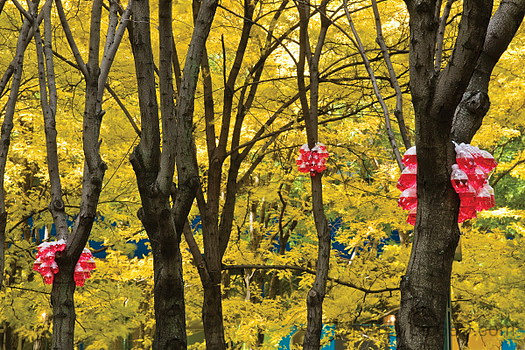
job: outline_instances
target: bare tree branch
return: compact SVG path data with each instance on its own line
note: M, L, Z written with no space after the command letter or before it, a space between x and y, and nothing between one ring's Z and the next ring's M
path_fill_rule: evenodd
M100 73L98 79L98 98L101 99L104 91L104 87L107 81L108 75L112 64L125 31L127 27L127 23L131 14L131 8L133 0L130 0L126 9L120 18L119 25L114 35L106 39L107 41L105 47L107 51L105 50L102 61L100 65ZM110 35L113 30L110 26L108 29L108 35Z
M122 101L122 100L109 84L110 83L105 83L105 87L118 105L121 109L133 128L136 134L139 136L141 135L140 129L129 111ZM80 70L78 65L70 61L58 52L53 51L53 55L60 59L62 61L73 67L78 70Z
M353 23L348 7L347 0L343 0L346 16L353 34L355 41L347 34L345 35L353 41L361 55L362 58L373 85L374 92L382 108L385 121L385 125L390 144L399 168L404 169L401 159L401 155L392 128L390 120L390 114L387 106L379 89L375 75L364 49L364 47Z
M87 68L83 59L77 46L73 36L67 19L63 8L61 0L55 0L57 10L61 23L63 29L70 47L80 71L83 73L85 78L88 74Z
M520 159L522 160L519 160L511 166L511 167L495 176L494 180L492 182L492 186L495 187L500 180L504 177L509 174L518 166L524 163L525 163L525 159Z
M66 239L69 232L62 194L58 155L56 123L55 117L57 96L54 73L54 63L52 58L51 37L50 8L45 13L44 17L45 31L45 45L42 41L38 27L34 26L34 34L36 47L39 75L40 101L43 112L44 118L46 141L46 155L51 191L51 201L49 205L49 209L53 217L59 239Z
M239 264L237 265L223 265L221 269L226 270L254 269L286 270L292 270L306 273L314 275L317 273L315 271L307 268L291 265L271 265L249 264ZM370 289L358 286L356 284L339 279L327 276L327 279L338 284L352 288L369 294L391 292L400 290L398 288Z
M398 122L400 132L405 148L407 149L411 147L411 143L405 124L403 113L403 95L391 60L389 52L382 33L382 29L381 20L376 0L371 0L373 10L375 19L377 38L376 40L380 46L382 54L388 69L390 81L395 92L396 96L396 106L394 112L394 114Z
M434 71L439 72L441 68L442 60L443 49L445 29L450 12L453 4L457 0L447 0L443 13L440 19L438 32L437 33L436 43L435 58L435 62Z

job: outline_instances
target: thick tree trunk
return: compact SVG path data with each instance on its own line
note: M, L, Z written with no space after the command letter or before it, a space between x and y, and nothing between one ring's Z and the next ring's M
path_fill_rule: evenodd
M445 314L450 285L450 278L454 254L459 238L459 230L457 224L457 214L459 206L458 197L451 185L449 171L454 159L453 146L446 135L433 149L418 145L418 219L412 252L407 271L401 282L402 297L401 302L401 308L398 315L398 325L404 325L397 328L398 340L398 349L426 350L443 348Z
M74 298L75 284L73 277L74 268L77 263L70 260L62 259L57 256L56 260L59 266L59 272L55 275L51 295L51 301L53 313L53 322L52 345L52 350L74 350L74 331L76 315L75 312Z
M184 284L182 272L182 258L180 248L180 240L174 236L162 239L159 243L155 243L154 239L151 238L154 263L154 304L156 325L153 349L164 350L177 350L186 349L187 345L186 340L185 308L184 297Z
M450 279L454 254L459 238L459 230L457 222L459 198L450 184L451 167L455 162L455 153L451 138L452 122L455 110L471 78L477 60L481 52L492 7L492 1L464 0L463 13L453 54L447 67L441 71L434 69L435 42L439 13L435 8L441 3L429 0L416 1L405 0L410 14L410 86L416 118L416 140L418 164L418 174L417 185L418 205L413 246L406 274L401 280L401 304L396 323L398 349L409 350L437 350L443 348L445 316L450 287Z
M224 330L222 308L221 275L221 270L217 271L210 271L209 275L210 280L203 283L204 291L204 302L202 312L203 321L207 350L222 350L226 349L226 344L224 334Z

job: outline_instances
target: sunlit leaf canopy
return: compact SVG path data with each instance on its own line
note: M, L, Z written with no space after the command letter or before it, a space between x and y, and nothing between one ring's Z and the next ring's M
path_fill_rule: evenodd
M341 31L350 31L340 2L332 2L327 10L337 25L330 27L320 63L320 139L331 154L324 175L325 208L334 232L330 277L370 290L397 287L408 258L412 227L405 222L406 214L396 205L399 192L395 187L399 174L386 133L384 120L367 73L354 44ZM253 173L246 179L238 195L231 240L223 264L294 265L314 270L317 249L315 228L310 213L309 175L297 172L295 161L300 146L306 142L298 98L295 61L298 53L297 8L290 2L277 22L271 20L281 1L258 1L254 16L255 20L235 92L234 115L239 107L235 101L253 86L250 70L267 50L271 50L242 130L240 145L248 144L265 123L276 114L241 166L240 177L260 155L265 155ZM499 163L490 180L495 186L497 207L462 225L463 260L454 264L452 292L455 319L468 329L510 326L524 329L525 287L522 277L525 199L525 66L525 34L522 27L495 69L490 88L491 108L472 143L493 153ZM93 276L76 294L78 327L75 337L92 349L108 348L111 344L131 335L135 349L150 348L154 325L152 301L153 272L151 256L136 258L134 243L146 237L136 216L140 202L128 156L140 138L116 100L108 91L104 94L101 154L108 165L98 210L99 216L90 239L102 243L104 258L99 258ZM9 214L6 265L6 287L0 293L0 322L7 322L17 334L29 341L50 335L49 289L31 269L44 226L52 234L52 216L46 211L49 201L49 180L46 167L43 122L39 99L35 52L31 43L25 55L24 72L16 112L6 174L7 208ZM304 327L306 310L305 297L314 275L290 270L226 270L224 274L224 312L227 340L247 347L274 349L293 327ZM59 97L57 116L58 142L62 182L67 208L78 207L83 161L82 141L83 77L72 64L73 58L53 9L53 40ZM336 333L358 342L365 335L379 344L386 342L384 327L359 327L376 323L397 308L399 292L367 293L329 280L323 322L336 324ZM240 1L224 0L219 7L207 45L213 87L216 121L220 124L225 71L231 69L241 30L243 6ZM414 124L408 88L408 18L403 1L391 0L379 2L384 34L404 95L403 110L409 133L413 140ZM394 111L395 98L377 42L373 14L367 1L350 1L351 12L389 108ZM138 97L131 49L126 35L115 60L108 83L135 123L139 123ZM188 336L201 332L202 288L190 255L183 241ZM8 1L0 16L0 68L3 73L13 57L21 19L18 10ZM179 58L183 63L194 23L190 0L174 2L174 35ZM67 1L63 4L82 55L86 57L90 8L77 1ZM202 180L208 179L203 94L200 82L197 89L194 131ZM451 23L445 35L445 59L450 55L459 20L453 16L462 9L459 1L452 8ZM320 18L317 14L310 21L311 38L317 35ZM152 29L157 27L156 4L152 4ZM398 142L402 144L397 124L391 117ZM266 34L270 28L275 28L269 45ZM191 218L198 222L198 209L192 209ZM205 348L201 339L189 348ZM194 236L200 244L202 239L197 228ZM4 107L7 95L0 96L0 105ZM152 30L154 43L158 41L156 30Z

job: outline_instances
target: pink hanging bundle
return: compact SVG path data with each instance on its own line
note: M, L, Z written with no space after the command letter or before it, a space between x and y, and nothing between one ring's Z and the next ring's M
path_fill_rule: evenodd
M397 188L401 191L403 191L415 185L416 184L417 176L417 168L415 167L411 167L407 166L403 171L401 174L397 184Z
M305 173L310 173L311 176L314 176L318 173L322 173L326 168L326 162L329 156L325 145L321 143L316 143L316 145L310 150L307 144L302 146L299 151L300 153L296 161L297 166L299 171Z
M415 225L416 221L416 219L417 207L413 207L415 208L409 210L408 216L407 219L407 223L412 224L410 225Z
M475 199L476 205L476 210L479 211L486 210L491 208L495 205L494 196L494 191L492 187L487 183L485 183L485 184L478 192Z
M43 276L45 284L53 284L54 276L59 270L58 265L55 260L56 252L63 251L66 247L66 242L62 239L52 242L42 242L37 248L37 255L33 266L33 270L37 271ZM90 277L90 272L96 267L91 252L85 247L76 265L74 275L75 284L78 286L83 286L86 279Z
M89 249L85 248L84 249L75 267L74 275L74 279L77 286L84 286L85 280L91 276L91 271L96 267L94 259L92 254Z
M456 193L461 193L468 192L469 188L468 177L466 173L462 170L461 170L457 164L453 164L452 166L451 181Z
M483 169L486 173L488 173L494 169L497 165L497 163L494 158L489 152L484 150L480 150L480 156L476 161L477 165Z
M409 210L413 209L417 207L417 192L416 185L413 186L403 191L400 196L398 203L399 206L405 210Z
M458 218L458 222L462 222L476 217L479 211L490 209L495 205L494 190L488 183L488 173L493 170L497 164L492 155L488 152L471 145L462 143L457 145L455 142L456 160L456 164L452 165L451 182L454 189L459 195L460 199L460 208ZM397 183L397 188L402 191L398 203L400 207L409 211L407 222L415 226L417 207L417 192L416 188L417 178L417 159L416 150L415 146L408 149L402 158L402 162L406 167L403 171Z
M405 153L402 159L402 163L407 167L414 168L414 170L417 166L417 161L416 146L411 146Z
M40 273L44 279L44 284L52 284L54 279L54 275L58 272L58 266L55 260L55 256L56 252L64 250L66 246L66 242L62 239L57 241L51 242L44 242L40 244L37 248L37 252L36 259L32 269Z

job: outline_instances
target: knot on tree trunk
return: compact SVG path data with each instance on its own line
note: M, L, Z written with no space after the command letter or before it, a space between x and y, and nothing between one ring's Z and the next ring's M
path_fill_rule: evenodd
M452 129L452 137L457 142L464 142L469 143L472 138L480 127L485 116L490 106L490 100L488 95L486 92L478 90L471 90L464 93L462 100L458 106L454 117Z
M309 304L313 304L314 305L322 303L323 297L324 296L315 289L316 288L311 288L309 292L308 293L307 303Z
M55 210L60 211L64 209L64 204L62 200L60 199L56 199L51 202L51 206L50 210Z
M90 180L90 182L94 185L98 187L102 185L102 180L99 176L95 175L93 175Z
M475 114L477 117L484 116L488 110L490 106L490 101L489 97L487 93L482 91L477 90L475 91L466 91L461 102L460 106L462 105L471 113Z

